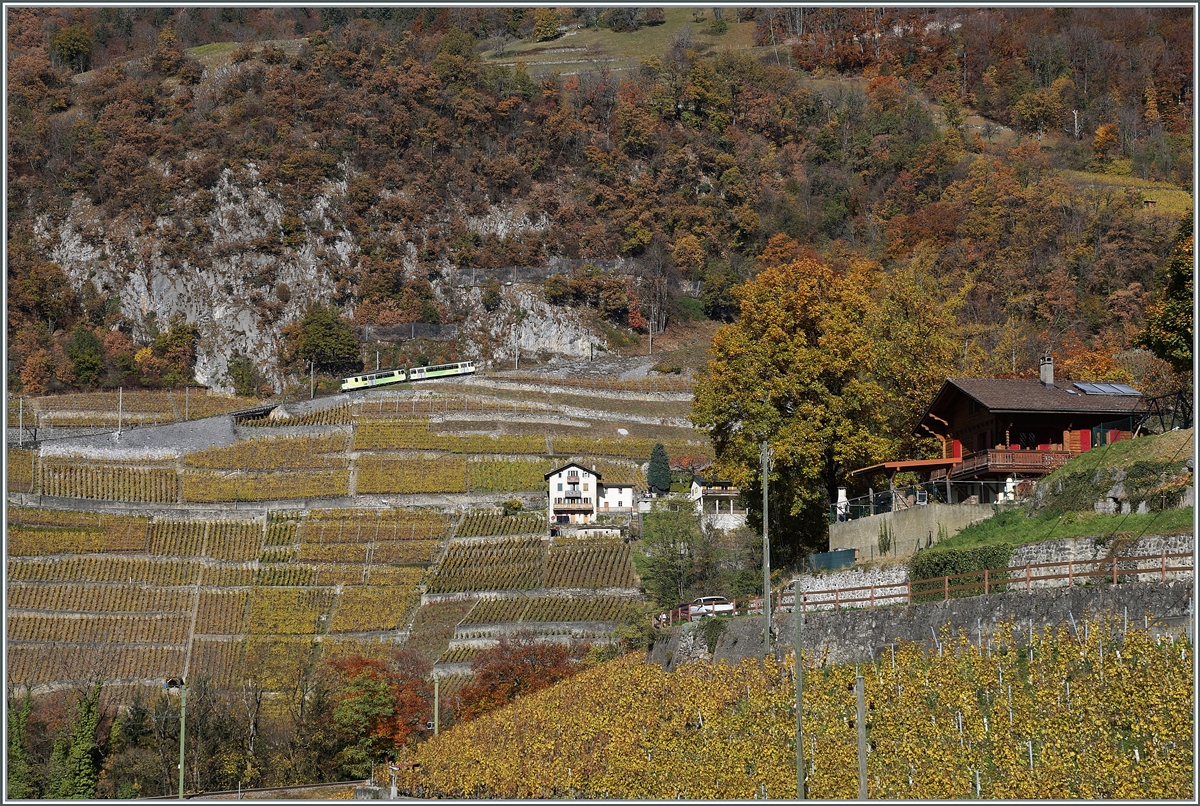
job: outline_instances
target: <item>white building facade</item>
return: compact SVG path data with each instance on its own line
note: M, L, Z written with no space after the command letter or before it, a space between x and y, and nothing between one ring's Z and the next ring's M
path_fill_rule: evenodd
M548 472L544 477L548 485L548 517L550 523L570 523L583 524L595 522L598 516L608 514L628 514L635 509L635 492L633 484L604 484L600 473L577 462L572 462Z

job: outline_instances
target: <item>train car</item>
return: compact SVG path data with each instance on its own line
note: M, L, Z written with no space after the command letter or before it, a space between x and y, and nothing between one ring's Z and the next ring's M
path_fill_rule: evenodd
M453 363L422 367L415 367L409 370L408 379L412 381L459 375L473 374L475 370L473 361Z
M404 382L409 379L404 369L393 369L343 378L340 389L343 392L374 388Z

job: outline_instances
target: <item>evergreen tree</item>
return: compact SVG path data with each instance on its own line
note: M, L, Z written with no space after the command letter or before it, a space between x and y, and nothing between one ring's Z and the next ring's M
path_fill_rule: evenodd
M669 492L671 484L671 473L668 455L663 444L659 442L654 445L649 462L647 477L648 484L654 490L660 493Z
M70 728L65 724L55 743L51 758L51 776L50 797L58 799L92 799L96 797L100 750L96 740L96 732L99 721L99 699L101 685L98 681L87 694L77 701L75 718Z
M8 705L8 727L6 793L8 799L32 799L38 796L33 768L26 749L26 727L32 706L31 699L28 692L18 708L12 700Z

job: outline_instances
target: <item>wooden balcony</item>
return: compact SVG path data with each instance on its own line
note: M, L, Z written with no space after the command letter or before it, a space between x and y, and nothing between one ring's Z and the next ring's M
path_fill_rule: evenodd
M1018 474L1027 475L1046 475L1063 466L1074 454L1069 450L1030 450L990 449L965 456L962 462L953 467L950 474L952 480L985 475Z
M554 498L553 511L557 514L590 514L594 512L594 505L590 499L574 498Z

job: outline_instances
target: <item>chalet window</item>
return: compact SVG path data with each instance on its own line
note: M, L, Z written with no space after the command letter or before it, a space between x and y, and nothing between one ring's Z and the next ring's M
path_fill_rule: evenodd
M557 491L561 492L562 490L563 492L563 485L560 481L557 486Z

